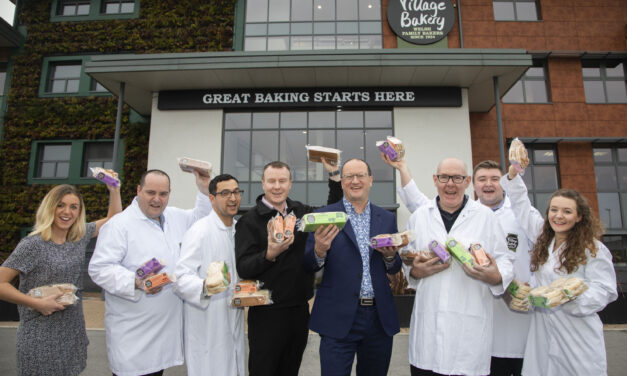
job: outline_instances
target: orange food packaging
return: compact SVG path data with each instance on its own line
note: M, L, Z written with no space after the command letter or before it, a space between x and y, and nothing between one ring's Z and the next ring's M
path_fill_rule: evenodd
M283 220L283 232L285 237L289 237L293 235L296 223L297 218L295 214L291 211Z
M284 240L285 236L283 229L283 225L284 223L282 215L278 213L270 219L268 227L272 234L272 238L278 243L280 243Z
M475 243L470 245L470 251L477 264L484 267L489 265L490 261L485 251L482 246L478 243Z
M261 285L262 287L263 283L257 280L242 280L238 282L235 285L234 289L236 294L239 293L254 293L261 290Z
M149 292L157 288L162 287L174 282L176 278L169 276L166 272L160 273L152 276L146 279L144 283L145 290Z

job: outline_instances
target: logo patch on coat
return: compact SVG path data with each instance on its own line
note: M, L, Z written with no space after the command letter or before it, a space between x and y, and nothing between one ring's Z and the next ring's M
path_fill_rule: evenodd
M518 239L518 235L516 234L509 233L506 238L507 242L507 245L510 251L516 252L519 243Z

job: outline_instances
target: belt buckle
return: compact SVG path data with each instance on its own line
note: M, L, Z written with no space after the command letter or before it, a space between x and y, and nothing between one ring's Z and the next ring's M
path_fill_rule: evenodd
M373 306L374 304L374 298L360 298L359 303L362 306Z

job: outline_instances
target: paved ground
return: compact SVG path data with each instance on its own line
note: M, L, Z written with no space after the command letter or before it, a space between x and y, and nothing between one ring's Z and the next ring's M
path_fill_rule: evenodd
M88 362L86 370L81 374L85 376L111 376L106 355L105 334L103 328L103 304L98 295L88 296L84 298L84 309L90 342L88 349ZM627 356L625 356L627 348L627 325L605 326L605 338L608 361L608 376L623 376L627 374ZM7 376L16 374L15 367L15 333L17 322L0 323L0 375ZM392 376L400 376L409 375L409 367L407 359L408 345L408 336L405 329L401 334L395 335L391 366L388 374ZM305 352L299 376L315 376L320 375L319 359L318 355L319 335L311 333L309 337L308 345ZM165 376L183 376L187 374L184 366L180 366L169 369L165 372Z

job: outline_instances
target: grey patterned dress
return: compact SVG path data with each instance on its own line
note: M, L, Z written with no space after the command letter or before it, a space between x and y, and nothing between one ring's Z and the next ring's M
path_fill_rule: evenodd
M16 349L18 375L65 376L78 375L86 366L88 338L87 338L81 300L77 304L47 316L23 306L18 306L20 321L17 331ZM66 242L60 245L50 241L44 242L39 235L24 237L3 265L19 271L20 279L19 290L24 293L37 286L55 283L72 283L80 289L77 294L80 299L83 287L82 270L84 263L86 247L96 228L95 223L88 223L85 236L77 242Z

